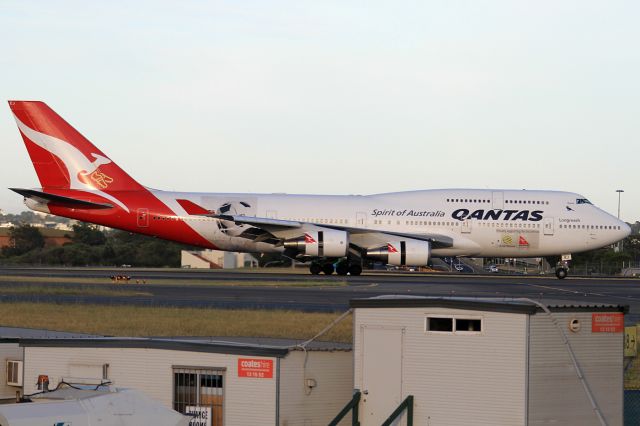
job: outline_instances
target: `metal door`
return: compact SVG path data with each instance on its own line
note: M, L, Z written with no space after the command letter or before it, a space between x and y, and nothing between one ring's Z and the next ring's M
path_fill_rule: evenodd
M140 208L138 209L137 210L137 226L142 228L147 227L149 226L149 222L148 209L146 208Z
M492 208L495 209L503 209L504 207L504 195L502 191L498 191L500 192L492 192Z
M400 328L378 328L363 326L362 331L363 340L362 351L362 407L361 416L362 426L380 426L402 401L402 359L404 330Z
M543 221L544 236L545 235L554 235L554 218L552 217L545 217Z
M273 210L267 210L266 213L266 217L272 219L277 219L277 211Z
M356 226L360 228L366 228L367 224L367 213L363 212L357 212L356 215Z

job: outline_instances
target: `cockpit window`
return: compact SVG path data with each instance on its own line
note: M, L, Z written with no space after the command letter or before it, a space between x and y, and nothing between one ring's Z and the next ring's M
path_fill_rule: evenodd
M588 199L582 198L578 198L580 199L576 199L576 204L592 204Z

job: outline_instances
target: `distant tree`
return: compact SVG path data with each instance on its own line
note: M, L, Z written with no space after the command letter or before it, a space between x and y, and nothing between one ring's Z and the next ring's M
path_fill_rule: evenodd
M38 229L30 225L22 225L20 226L11 228L10 235L10 245L2 249L3 256L16 256L21 255L35 249L43 248L45 244L44 238Z
M85 223L81 223L73 226L74 233L71 239L75 243L85 244L91 246L96 246L105 244L106 240L106 237L102 231L91 225Z

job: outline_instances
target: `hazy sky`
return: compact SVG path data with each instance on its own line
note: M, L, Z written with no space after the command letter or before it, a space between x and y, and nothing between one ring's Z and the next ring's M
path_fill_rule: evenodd
M636 1L452 1L172 1L4 1L0 2L0 96L4 105L0 110L0 208L13 213L23 209L20 196L2 188L39 186L6 99L44 100L143 185L164 189L219 192L368 193L451 187L554 189L579 192L614 215L617 209L617 188L624 189L621 217L628 221L640 220L640 202L637 182L640 175L640 3Z

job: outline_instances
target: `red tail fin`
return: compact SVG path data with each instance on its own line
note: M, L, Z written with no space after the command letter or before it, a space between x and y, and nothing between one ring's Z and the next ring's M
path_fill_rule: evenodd
M72 189L103 193L115 191L143 189L140 185L76 130L43 102L35 101L8 101L13 113L43 189Z

